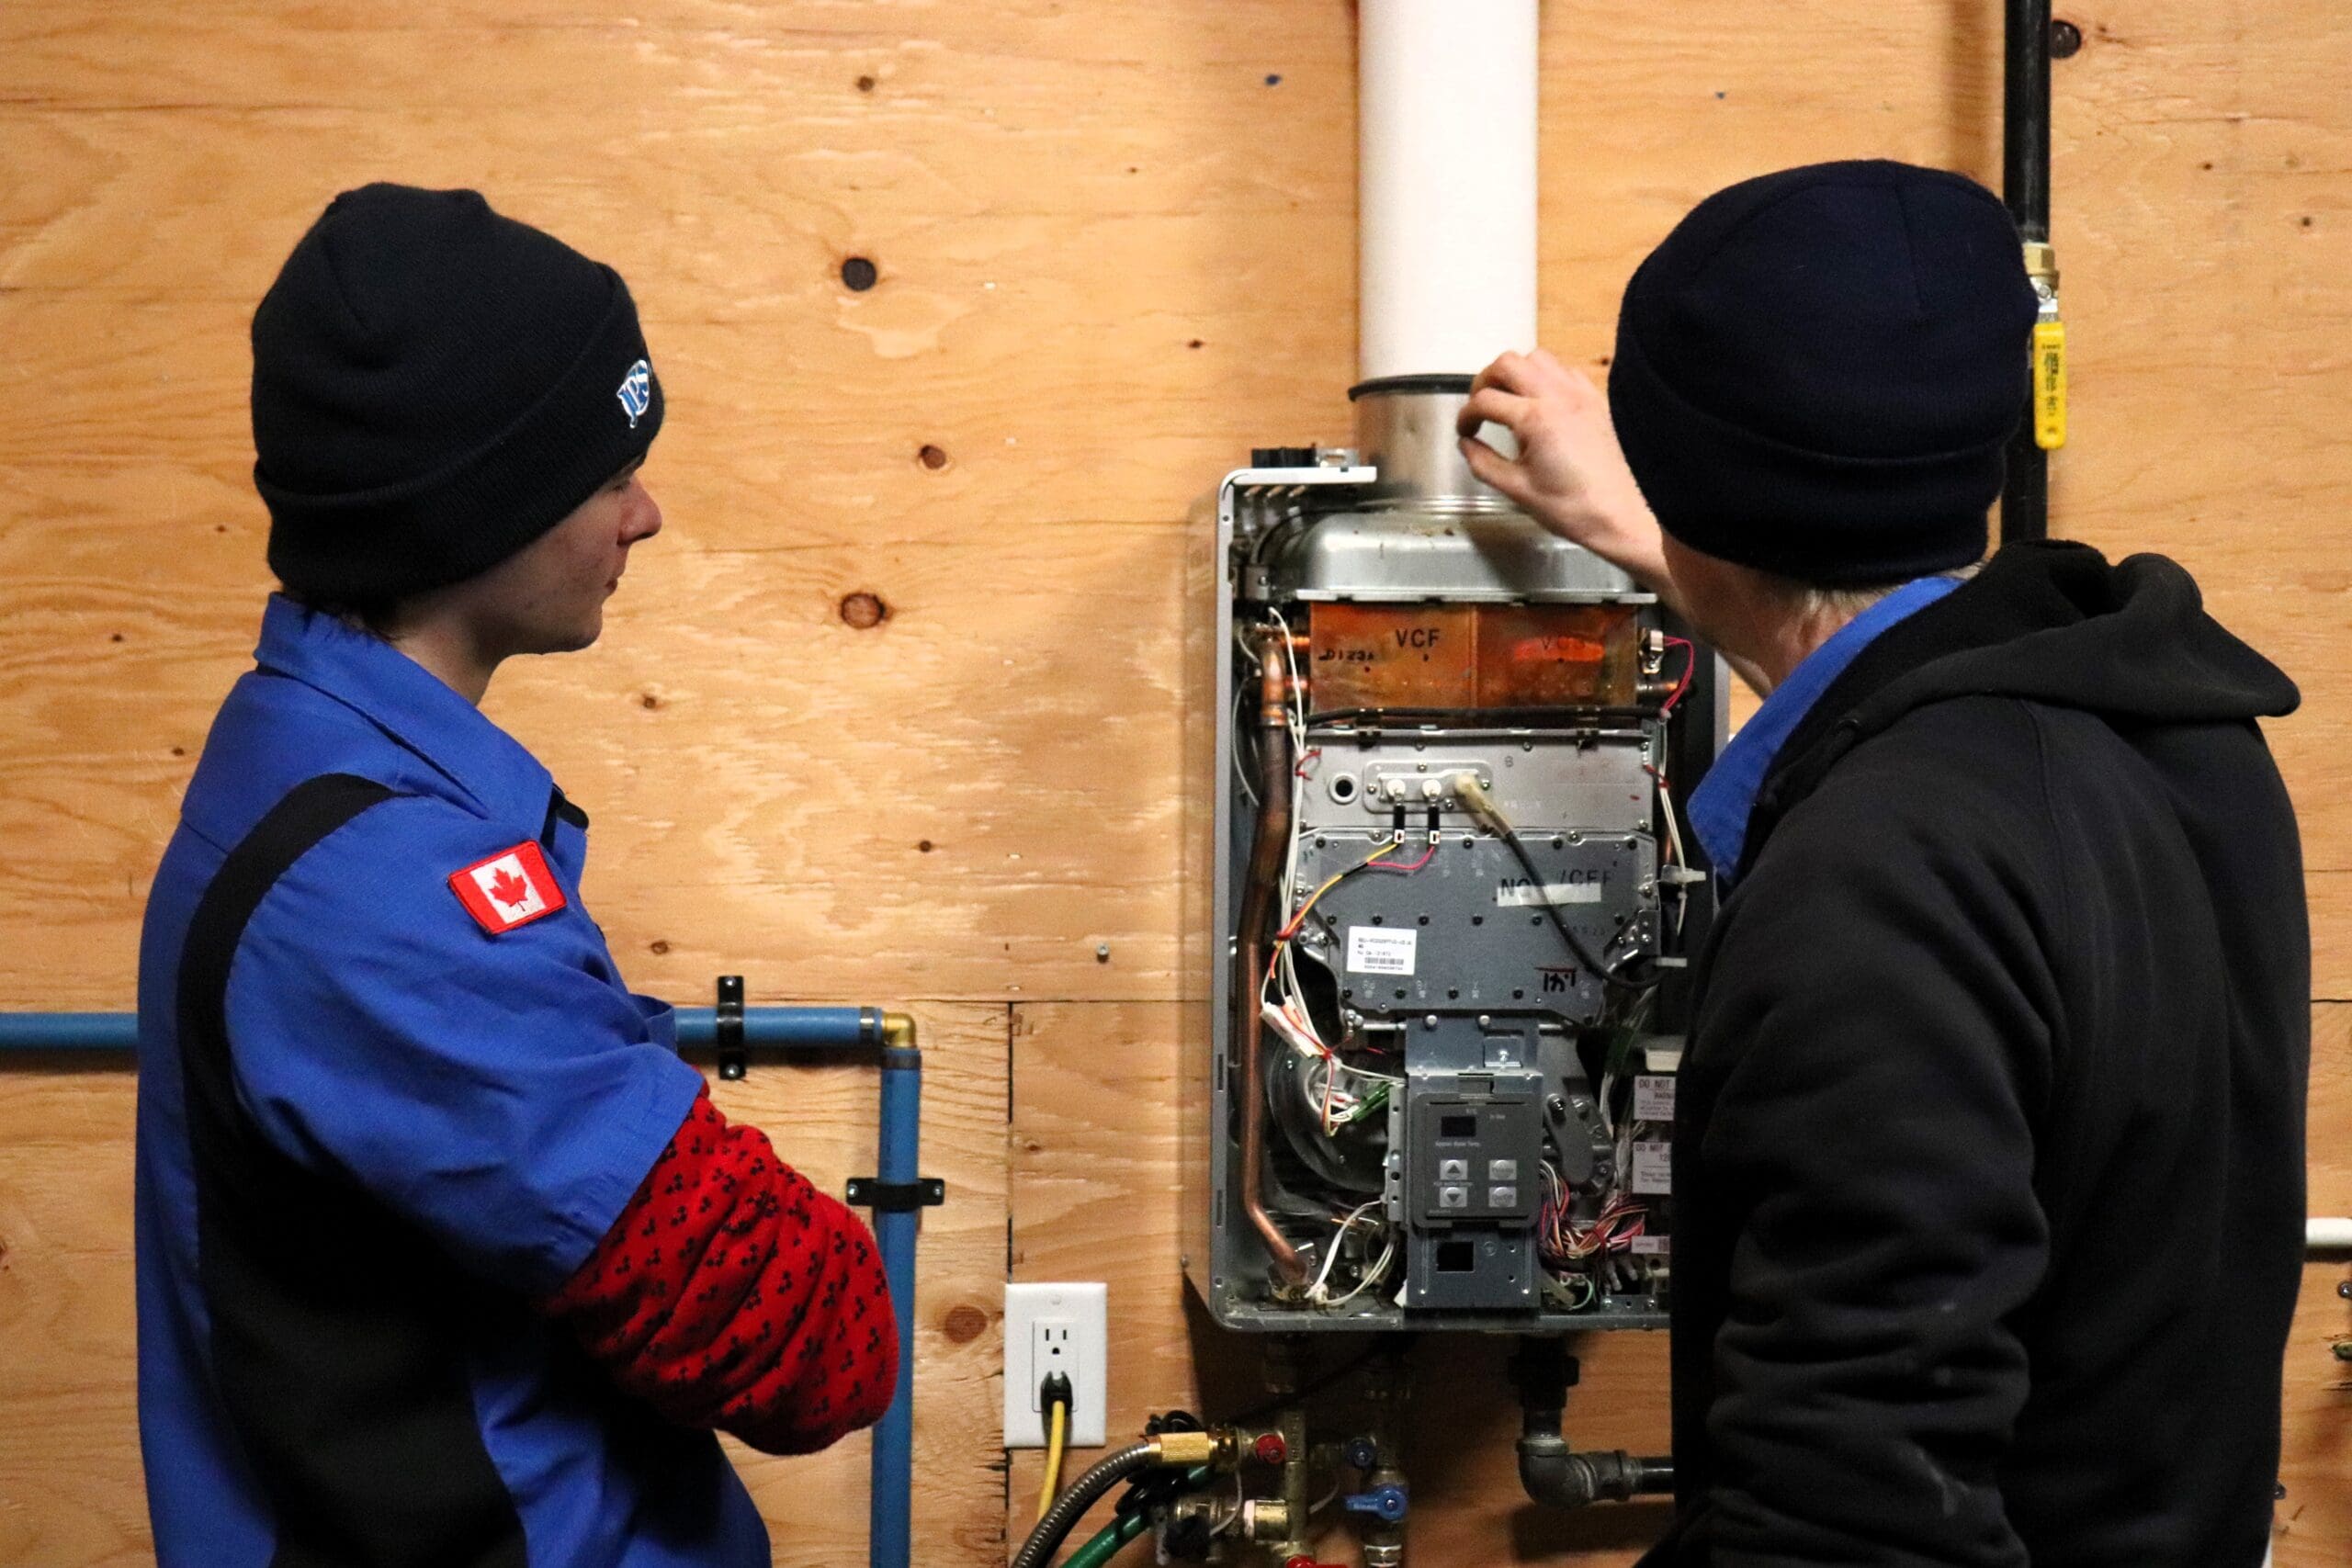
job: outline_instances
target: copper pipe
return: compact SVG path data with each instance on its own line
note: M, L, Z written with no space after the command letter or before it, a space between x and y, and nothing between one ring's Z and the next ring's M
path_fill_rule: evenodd
M1275 915L1276 895L1291 832L1293 797L1289 684L1284 628L1273 624L1258 633L1261 665L1259 753L1261 761L1260 816L1241 908L1236 1021L1241 1043L1238 1081L1242 1106L1242 1206L1267 1247L1281 1282L1294 1287L1304 1282L1307 1271L1296 1249L1264 1208L1262 1191L1266 1102L1261 1064L1263 1027L1261 999L1266 955Z

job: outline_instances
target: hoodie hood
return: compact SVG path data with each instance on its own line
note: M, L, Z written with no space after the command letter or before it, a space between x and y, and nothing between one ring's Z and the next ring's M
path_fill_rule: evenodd
M2004 547L1970 582L1875 638L1822 696L1781 750L1758 802L1759 817L1775 818L1811 790L1830 765L1854 745L1929 703L1971 696L2009 696L2097 713L2121 726L2217 723L2283 716L2298 706L2301 694L2287 674L2206 614L2194 579L2167 558L2145 553L2112 564L2087 545L2037 540Z
M2111 566L2096 549L2076 543L2036 542L2007 547L1913 632L1939 652L1888 683L1854 711L1866 728L1879 728L1918 704L1967 694L2018 696L2141 722L2193 723L2286 716L2299 705L2300 692L2283 671L2206 614L2198 587L2187 571L2167 558L2143 553Z

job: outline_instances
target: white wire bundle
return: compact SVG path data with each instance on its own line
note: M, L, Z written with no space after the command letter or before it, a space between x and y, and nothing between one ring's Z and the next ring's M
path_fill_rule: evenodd
M1261 1016L1293 1050L1324 1064L1327 1132L1357 1119L1365 1098L1340 1087L1337 1075L1370 1083L1402 1084L1402 1077L1370 1071L1341 1061L1317 1032L1295 971L1293 943L1283 942L1273 969L1274 999L1261 998ZM1304 834L1306 744L1305 691L1288 624L1277 611L1267 614L1283 652L1289 676L1290 701L1287 716L1293 759L1291 827L1277 905L1288 916L1297 903L1297 871Z
M1394 1260L1396 1247L1394 1231L1383 1226L1383 1249L1377 1259L1363 1270L1355 1285L1336 1298L1329 1293L1329 1282L1349 1232L1367 1214L1385 1201L1377 1197L1358 1206L1340 1221L1322 1266L1306 1293L1306 1299L1313 1305L1333 1307L1343 1306L1382 1279Z

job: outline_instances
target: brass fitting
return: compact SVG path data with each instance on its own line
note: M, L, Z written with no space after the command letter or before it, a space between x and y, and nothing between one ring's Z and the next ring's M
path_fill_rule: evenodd
M885 1048L915 1048L917 1044L917 1027L915 1020L909 1014L886 1010L882 1021L882 1043Z
M2025 242L2023 248L2025 271L2037 287L2037 293L2053 297L2058 289L2060 276L2055 258L2054 247L2047 241Z
M1151 1439L1155 1450L1154 1464L1187 1468L1206 1464L1221 1470L1231 1470L1239 1461L1238 1433L1230 1427L1211 1431L1176 1431L1159 1434Z
M1243 1532L1250 1540L1262 1543L1285 1541L1293 1535L1289 1506L1283 1499L1250 1499L1244 1503L1241 1519Z

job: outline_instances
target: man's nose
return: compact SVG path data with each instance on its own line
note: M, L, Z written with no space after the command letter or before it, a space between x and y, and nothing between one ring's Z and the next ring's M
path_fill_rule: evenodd
M660 506L641 481L632 481L632 504L627 515L624 542L632 545L658 534L662 526L662 515Z

